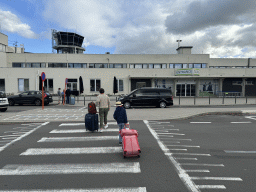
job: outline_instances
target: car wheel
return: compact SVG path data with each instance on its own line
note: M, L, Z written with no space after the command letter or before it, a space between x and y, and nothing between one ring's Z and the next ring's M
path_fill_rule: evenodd
M15 101L12 99L11 99L8 101L10 106L14 106L15 105Z
M4 108L0 109L1 112L5 112L7 109L8 108Z
M130 107L130 102L126 102L125 101L124 106L125 109L129 109Z
M37 106L40 106L41 104L41 100L37 99L35 102L36 107Z
M161 108L165 108L166 107L166 103L164 102L160 102L159 107Z

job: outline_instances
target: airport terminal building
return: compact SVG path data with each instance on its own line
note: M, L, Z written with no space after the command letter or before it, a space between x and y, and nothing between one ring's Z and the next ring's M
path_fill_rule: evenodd
M191 54L192 46L181 46L177 48L177 54L111 54L107 52L106 54L86 54L85 49L82 47L83 37L75 33L63 32L58 32L53 29L52 34L53 48L57 53L26 53L22 47L12 47L8 46L8 37L4 34L0 33L0 90L10 94L15 94L29 90L42 90L41 72L46 73L46 79L43 86L48 91L53 94L57 93L58 88L64 89L67 77L67 85L75 95L80 94L79 89L81 82L78 80L82 78L84 90L80 95L93 95L97 94L100 87L104 88L106 93L113 95L113 81L115 76L118 83L118 94L126 94L139 87L163 87L171 89L174 97L214 96L212 95L221 96L224 94L227 96L256 96L256 59L248 58L210 58L210 54Z

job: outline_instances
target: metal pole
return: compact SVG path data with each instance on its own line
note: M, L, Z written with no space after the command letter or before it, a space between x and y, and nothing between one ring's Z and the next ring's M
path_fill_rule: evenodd
M247 95L246 97L246 105L247 103Z
M194 96L194 106L196 103L196 96Z
M84 97L84 107L85 105L85 95Z
M223 99L222 104L224 104L224 96L223 94Z
M209 106L210 104L210 95L209 97Z
M235 105L236 103L236 94L235 96Z
M179 96L179 106L180 104L180 94Z

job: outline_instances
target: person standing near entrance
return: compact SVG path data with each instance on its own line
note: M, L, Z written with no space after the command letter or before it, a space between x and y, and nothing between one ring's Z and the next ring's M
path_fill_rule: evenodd
M67 98L66 103L69 104L70 97L71 93L71 90L69 88L66 90L66 94Z
M99 89L100 94L97 96L96 105L97 106L99 106L100 125L100 130L101 128L100 132L102 132L103 126L103 120L105 125L104 128L106 129L108 127L107 120L108 111L110 110L110 98L105 94L104 93L104 89L102 88Z
M65 101L64 98L65 94L65 90L64 88L62 94L61 92L62 98L62 102L64 105Z
M60 104L61 94L61 90L60 92L61 88L58 88L57 94L58 96L58 104Z

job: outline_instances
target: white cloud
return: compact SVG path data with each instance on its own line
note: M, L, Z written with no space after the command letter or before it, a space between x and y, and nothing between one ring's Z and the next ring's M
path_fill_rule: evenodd
M12 33L16 33L26 38L36 38L37 36L31 29L31 28L28 24L24 23L22 23L18 16L14 14L9 11L2 11L0 8L0 15L1 29L8 32Z
M245 2L238 0L217 1L203 0L205 1L191 0L158 0L160 1L146 0L137 1L129 0L114 0L110 1L100 0L73 0L67 1L57 0L53 1L47 0L44 13L45 20L57 23L63 29L70 31L75 31L79 34L85 37L84 46L93 45L108 47L115 47L115 53L136 54L175 54L177 46L176 39L182 39L181 45L188 45L193 46L192 53L198 54L202 53L211 54L211 57L251 57L256 56L254 52L256 45L255 38L256 40L255 29L256 31L254 8L256 4L255 1L249 0Z

